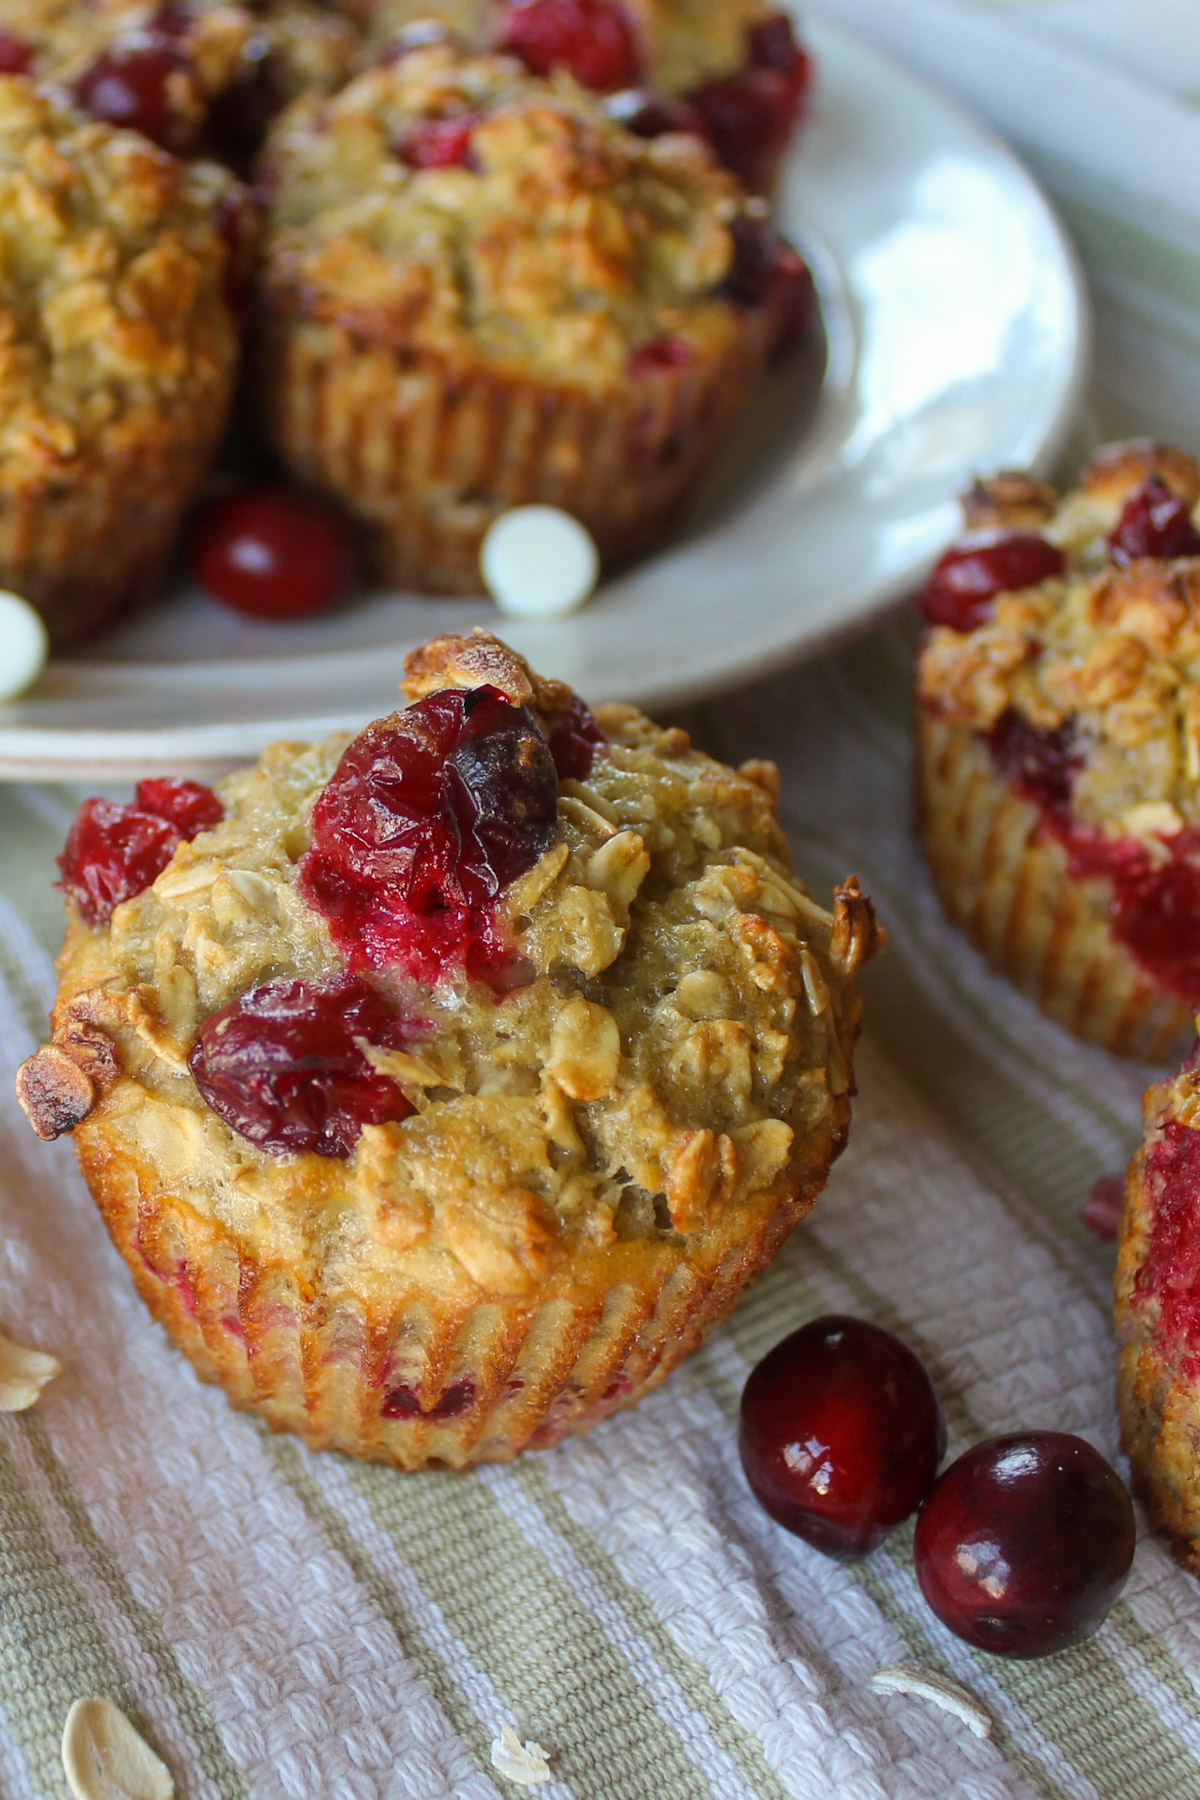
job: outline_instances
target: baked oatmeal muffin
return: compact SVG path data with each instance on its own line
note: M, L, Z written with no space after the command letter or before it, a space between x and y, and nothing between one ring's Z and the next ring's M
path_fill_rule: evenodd
M409 658L409 710L317 745L278 744L215 792L171 781L142 783L133 806L86 802L61 860L69 919L52 1042L21 1069L18 1092L42 1137L72 1128L81 1168L144 1298L205 1378L307 1443L409 1467L502 1459L585 1428L654 1387L724 1315L813 1202L847 1133L859 1002L852 976L879 941L869 903L851 878L826 912L792 875L776 815L774 766L722 767L626 705L589 712L566 686L539 678L493 637L439 638Z
M184 165L137 134L82 120L19 77L0 76L0 584L24 595L42 612L53 639L63 644L92 628L152 584L221 432L235 374L239 342L229 288L245 241L243 189L216 165Z
M790 17L761 0L431 0L345 0L345 8L365 23L369 48L385 54L415 31L424 34L430 16L475 50L500 50L517 56L534 75L564 70L587 88L612 96L612 109L648 136L671 130L694 130L709 138L720 160L754 192L769 192L782 156L801 117L810 82L811 60L796 41Z
M238 5L218 0L68 0L5 0L0 31L0 69L52 85L89 115L115 125L138 130L174 154L209 154L244 171L259 147L269 119L292 97L310 86L330 90L347 78L360 41L351 22L314 0L246 0Z
M1168 1535L1178 1558L1200 1574L1200 1371L1200 1259L1200 1048L1194 1048L1178 1074L1150 1087L1144 1102L1144 1142L1129 1169L1115 1288L1119 1404L1124 1448L1130 1457L1135 1489L1147 1505L1153 1524Z
M1187 1028L1200 1003L1200 535L1194 517L1200 481L1195 461L1174 449L1141 440L1109 446L1086 467L1079 488L1065 496L1017 474L978 484L965 500L969 532L938 564L923 600L930 627L919 658L919 832L942 903L990 960L1073 1032L1122 1054L1160 1058Z
M422 590L479 592L478 546L498 513L523 502L548 502L571 512L589 528L609 565L659 541L682 495L744 400L772 347L802 324L812 294L806 269L698 140L681 134L645 141L619 125L567 77L538 81L508 57L473 56L441 41L366 72L331 99L301 98L275 125L259 174L269 205L263 296L264 422L278 450L301 483L330 492L365 524L381 576Z

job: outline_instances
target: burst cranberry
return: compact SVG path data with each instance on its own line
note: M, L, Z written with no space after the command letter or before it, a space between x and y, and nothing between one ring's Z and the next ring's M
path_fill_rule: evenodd
M1034 726L1016 709L1007 709L987 736L988 747L996 768L1014 787L1019 796L1042 808L1048 815L1063 819L1067 817L1075 778L1083 765L1083 756L1076 743L1074 727L1070 721L1056 729L1040 729Z
M577 695L573 695L568 707L551 721L549 746L559 779L584 780L591 770L597 750L607 744L607 739L590 710Z
M1184 1346L1193 1359L1200 1343L1200 1132L1172 1118L1165 1121L1151 1139L1146 1152L1144 1180L1150 1215L1150 1228L1144 1261L1135 1275L1134 1303L1157 1302L1157 1330L1168 1347Z
M319 500L289 490L259 489L234 495L210 507L197 528L192 549L192 567L197 580L213 597L235 610L258 619L305 618L328 607L343 594L351 581L352 559L348 531L340 517Z
M300 865L300 890L305 900L329 920L335 940L357 966L398 964L429 983L454 966L504 988L511 952L496 919L496 904L505 889L552 845L557 833L557 774L549 747L531 714L488 686L469 691L448 690L427 696L403 713L372 725L349 746L313 810L311 846Z
M685 340L671 334L660 334L632 350L629 360L629 372L635 379L653 374L687 367L692 360L694 353L690 344Z
M388 1390L380 1407L381 1415L388 1419L422 1419L435 1422L440 1422L459 1417L471 1408L475 1397L477 1383L468 1375L448 1384L428 1411L422 1409L418 1392L411 1384L401 1383Z
M261 148L269 124L281 107L285 98L284 87L277 61L265 39L253 38L245 50L237 74L216 96L209 107L206 131L206 150L240 171L247 171Z
M969 1450L942 1475L920 1511L914 1543L916 1571L924 1597L944 1624L975 1647L1011 1657L1038 1658L1076 1644L1095 1631L1122 1591L1132 1561L1135 1537L1134 1513L1125 1487L1111 1466L1084 1440L1066 1433L1035 1431L994 1438Z
M605 111L626 129L639 137L650 139L672 133L686 133L706 137L707 133L703 117L698 109L687 101L670 99L646 89L629 88L610 95L604 103Z
M189 63L166 31L152 28L117 41L101 53L75 84L74 95L81 108L93 117L119 127L135 129L165 149L178 153L193 148L203 119L203 101Z
M1173 492L1161 476L1152 472L1127 498L1117 524L1108 536L1107 545L1114 561L1123 566L1138 558L1167 559L1200 555L1200 532L1196 531L1188 504Z
M0 29L0 74L23 74L30 68L34 59L33 47L17 36L4 29Z
M938 1398L918 1357L896 1337L872 1323L832 1314L809 1323L778 1344L757 1366L746 1383L741 1402L739 1449L747 1479L757 1499L776 1521L826 1554L842 1559L865 1555L918 1506L931 1487L945 1446L945 1427Z
M140 811L151 814L171 824L188 841L202 831L213 828L225 817L224 808L219 798L210 788L195 782L170 778L152 778L138 783L136 789L136 806Z
M138 787L136 805L119 805L98 798L85 801L79 809L58 862L62 877L60 885L75 901L85 922L93 928L107 923L116 906L147 889L164 869L182 841L217 823L225 815L218 797L200 784L165 779L142 782Z
M770 187L779 161L803 106L811 74L809 57L796 45L789 19L776 13L748 28L746 39L747 66L736 74L708 82L694 91L690 98L704 120L705 130L722 162L753 191L764 192Z
M470 166L472 154L472 137L476 119L474 115L422 120L407 134L399 148L401 159L416 169Z
M270 983L229 1003L203 1023L188 1063L199 1091L212 1110L239 1134L270 1155L315 1153L326 1157L349 1158L364 1126L402 1120L413 1110L394 1081L373 1069L360 1040L382 1048L403 1048L410 1030L363 980L348 976L321 989L298 981Z
M517 56L533 74L544 75L559 67L568 70L583 86L602 93L636 86L641 72L641 62L632 26L623 8L612 0L520 0L506 9L498 48Z
M932 572L920 599L927 620L960 632L970 632L987 620L995 594L1036 586L1046 579L1064 574L1067 562L1062 551L1037 534L1012 530L989 530L967 533L943 555Z
M814 296L811 274L800 256L767 221L744 215L735 216L728 228L733 241L733 259L720 291L741 306L769 309L772 326L770 336L772 354L783 349L793 342L810 317Z

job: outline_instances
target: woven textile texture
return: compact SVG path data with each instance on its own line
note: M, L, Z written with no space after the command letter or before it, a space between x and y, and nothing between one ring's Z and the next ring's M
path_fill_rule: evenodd
M775 1527L750 1499L733 1448L737 1394L750 1365L788 1329L825 1310L853 1311L899 1331L926 1359L948 1410L952 1452L984 1435L1024 1426L1075 1430L1116 1456L1109 1307L1112 1254L1077 1218L1094 1179L1119 1170L1135 1139L1144 1073L1075 1044L989 975L939 916L909 837L911 625L900 620L849 651L698 710L684 722L719 757L776 756L784 770L784 813L800 868L819 892L853 868L876 898L892 943L864 980L869 1005L853 1140L817 1210L722 1331L638 1409L559 1449L468 1475L395 1476L273 1438L197 1382L145 1314L75 1171L69 1143L36 1143L11 1100L13 1070L44 1030L60 916L49 886L75 798L50 788L0 789L0 1327L65 1364L34 1411L0 1419L0 1800L59 1800L61 1724L76 1696L109 1695L168 1762L184 1800L472 1800L520 1792L491 1767L490 1746L506 1723L550 1752L549 1800L1200 1800L1200 1587L1143 1535L1125 1596L1092 1642L1044 1663L1008 1663L973 1652L938 1626L917 1593L907 1527L861 1564L836 1566ZM1200 60L1192 0L904 0L839 0L830 13L877 36L990 113L1047 180L1082 244L1099 305L1098 370L1088 433L1151 428L1200 449L1200 183ZM924 1701L870 1689L872 1671L903 1659L952 1674L975 1691L996 1722L988 1742Z

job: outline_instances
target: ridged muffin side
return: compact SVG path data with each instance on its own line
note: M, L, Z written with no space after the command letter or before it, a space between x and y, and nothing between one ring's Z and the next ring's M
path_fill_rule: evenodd
M431 987L383 968L372 979L419 1024L409 1050L372 1056L400 1085L413 1111L396 1122L366 1125L348 1157L267 1154L230 1127L201 1097L188 1063L204 1020L265 980L329 981L344 967L328 926L296 886L313 804L338 767L345 738L310 748L281 744L221 788L226 820L179 849L155 883L94 930L73 916L63 953L54 1045L27 1064L22 1091L34 1119L56 1079L87 1091L71 1114L81 1168L142 1294L199 1371L240 1404L311 1443L406 1467L503 1459L589 1426L659 1382L725 1314L815 1199L849 1128L853 1048L861 1008L853 974L880 941L870 905L851 879L823 910L789 871L767 766L725 769L627 707L598 714L608 741L586 774L560 779L554 843L505 895L503 916L524 976L506 996L451 973ZM549 720L570 698L487 639L443 640L417 662L410 694L490 683Z
M245 204L240 187L212 165L184 165L136 134L84 121L18 77L0 77L0 584L24 594L42 613L55 643L69 643L151 588L170 550L183 511L206 470L225 422L238 360L238 331L227 293L233 254L225 222Z

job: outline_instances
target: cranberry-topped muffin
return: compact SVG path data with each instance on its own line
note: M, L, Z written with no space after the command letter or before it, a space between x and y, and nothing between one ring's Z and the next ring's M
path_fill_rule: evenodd
M365 72L333 98L302 98L276 123L259 174L270 204L263 279L264 419L278 449L300 482L327 490L366 525L382 576L423 590L479 592L478 546L498 513L524 502L554 503L583 521L610 565L660 540L684 491L723 436L772 349L802 327L812 295L808 272L697 138L681 134L646 141L624 128L568 77L532 78L511 57L475 56L440 41Z
M878 942L870 905L850 879L826 912L790 873L770 765L724 768L625 705L590 713L566 686L538 678L495 638L439 639L410 658L409 709L319 745L280 744L213 792L178 782L143 782L132 805L87 802L60 859L69 920L52 1041L22 1068L18 1092L41 1136L73 1129L81 1168L145 1299L198 1368L233 1399L310 1442L405 1466L501 1459L588 1426L652 1387L718 1322L812 1204L847 1133L859 1007L852 976Z
M0 584L24 595L41 611L53 638L61 644L86 632L151 585L171 545L182 512L206 470L225 420L239 354L234 288L245 243L243 189L216 165L182 163L138 135L84 120L19 77L0 75Z
M176 154L209 154L245 169L259 145L271 115L305 87L333 88L347 77L359 40L351 23L314 0L244 0L240 5L215 0L39 0L6 0L0 31L0 69L51 84L88 115L142 133Z
M769 192L781 158L802 115L811 77L810 58L797 42L790 17L762 0L434 0L345 0L345 8L366 23L369 45L384 53L411 34L425 32L431 15L471 48L501 50L517 56L533 74L564 71L588 88L611 97L612 110L646 136L687 129L707 137L721 161L754 192Z
M937 565L922 601L930 626L919 658L919 778L921 835L942 903L994 963L1076 1033L1124 1054L1158 1057L1186 1030L1200 1003L1200 530L1196 529L1200 474L1192 458L1165 446L1136 440L1099 452L1067 496L1016 474L979 484L966 498L968 533Z
M1178 1074L1151 1087L1144 1100L1144 1141L1129 1170L1115 1289L1119 1403L1123 1445L1129 1455L1136 1489L1147 1505L1153 1523L1168 1535L1178 1558L1200 1574L1200 1237L1200 1049L1194 1048Z

